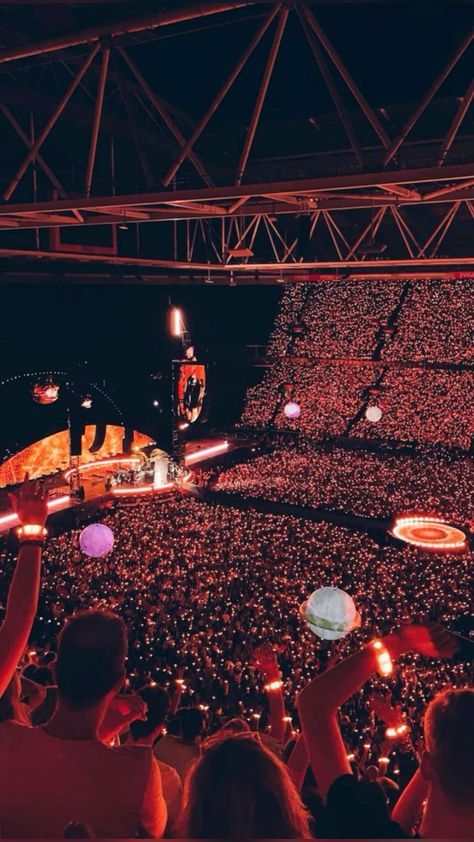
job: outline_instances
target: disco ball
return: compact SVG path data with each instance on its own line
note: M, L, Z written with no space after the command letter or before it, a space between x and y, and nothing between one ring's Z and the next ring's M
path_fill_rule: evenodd
M32 397L34 401L40 404L45 405L53 403L58 399L59 391L60 386L51 382L39 382L34 384L31 391Z
M99 523L95 523L89 525L82 530L79 539L80 548L84 554L94 558L101 558L108 554L112 549L114 545L114 535L111 529L104 524Z
M369 422L375 423L381 420L383 414L381 409L377 406L370 406L366 409L365 416Z
M332 640L339 639L360 626L361 618L350 595L343 590L335 587L322 587L311 594L309 598L300 606L300 612L314 634L323 639Z
M301 413L301 409L298 403L291 401L284 406L284 414L288 419L293 420L298 418Z

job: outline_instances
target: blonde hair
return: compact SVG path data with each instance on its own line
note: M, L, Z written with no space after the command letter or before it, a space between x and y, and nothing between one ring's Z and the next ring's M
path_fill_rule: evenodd
M209 748L195 763L188 774L185 782L182 817L178 835L191 838L310 838L308 816L286 768L282 762L248 733L212 741Z
M440 787L447 796L461 804L472 804L474 799L474 689L452 689L439 694L429 705L425 713L424 726L426 747L432 761Z

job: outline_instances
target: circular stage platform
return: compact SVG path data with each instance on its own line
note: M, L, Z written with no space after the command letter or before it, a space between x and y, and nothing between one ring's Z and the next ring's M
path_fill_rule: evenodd
M461 529L440 518L432 516L404 515L395 517L389 531L393 537L404 542L423 549L440 552L464 550L467 546L467 536Z

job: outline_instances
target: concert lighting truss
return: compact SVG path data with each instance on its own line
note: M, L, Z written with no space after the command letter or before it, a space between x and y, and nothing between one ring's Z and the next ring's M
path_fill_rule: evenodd
M474 146L471 134L474 81L471 76L474 29L466 32L443 67L432 57L435 78L418 104L394 120L389 95L383 106L371 106L320 22L322 2L264 2L167 3L160 11L0 50L0 109L5 152L1 166L0 253L4 280L58 273L73 280L84 275L169 282L264 283L279 280L351 277L458 277L474 273ZM289 27L323 82L335 116L323 116L317 129L328 133L328 146L301 154L296 149L282 158L254 155L256 133L270 131L262 113L275 76L275 63L285 61ZM207 28L232 27L241 54L231 68L216 64L214 86L207 97L208 107L198 119L192 118L150 81L141 51L160 50L165 38L171 38L182 57L184 74L192 78L193 67L186 64L186 39ZM214 152L225 147L224 122L211 122L230 92L236 90L255 54L260 58L254 84L242 88L250 114L239 152L230 163ZM70 230L108 225L112 245L107 247L68 240ZM442 86L455 70L459 93L447 103ZM67 147L78 136L85 152L73 161ZM420 138L420 127L427 112L431 114L430 133ZM128 190L127 172L133 159L135 185Z

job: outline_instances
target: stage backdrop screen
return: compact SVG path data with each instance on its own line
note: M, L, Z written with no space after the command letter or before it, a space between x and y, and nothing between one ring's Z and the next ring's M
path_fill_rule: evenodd
M201 414L206 393L206 369L205 365L192 361L178 361L174 363L175 367L175 413L179 420L192 424L196 422Z

